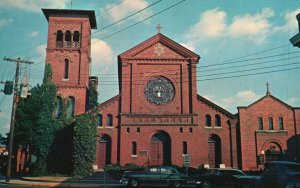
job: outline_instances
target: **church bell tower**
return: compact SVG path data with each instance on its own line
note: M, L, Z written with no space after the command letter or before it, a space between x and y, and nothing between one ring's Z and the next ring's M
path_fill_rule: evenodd
M96 29L97 27L95 15L95 12L90 10L79 10L57 9L41 9L49 23L48 26L48 40L46 52L46 63L51 65L52 71L52 82L56 84L58 88L58 97L63 101L68 101L68 111L69 115L76 115L84 113L86 110L87 90L90 83L90 78L89 74L90 70L91 54L91 29Z

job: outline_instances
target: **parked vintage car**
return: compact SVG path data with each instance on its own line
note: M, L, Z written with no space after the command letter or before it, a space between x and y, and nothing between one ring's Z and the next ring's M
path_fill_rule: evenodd
M228 186L238 188L249 188L254 187L255 183L259 177L257 176L250 176L246 175L243 171L237 169L227 168L210 168L212 169L208 169L202 174L200 174L195 177L194 178L195 182L197 182L199 188L200 187L205 188L209 188L217 186Z
M123 177L120 181L121 183L126 184L130 187L137 187L140 185L154 185L152 186L168 185L173 187L178 188L187 183L190 181L189 177L185 174L184 173L180 173L175 167L171 166L150 166L143 171L141 172L125 172Z
M284 161L273 161L265 164L265 169L261 177L257 187L262 188L300 188L300 163Z

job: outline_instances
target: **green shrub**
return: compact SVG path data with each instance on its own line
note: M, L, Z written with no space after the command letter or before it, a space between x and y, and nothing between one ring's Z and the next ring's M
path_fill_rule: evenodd
M124 173L123 167L120 164L116 163L114 164L110 164L106 166L105 165L104 171L105 169L105 172L109 173L111 176L117 179L121 179Z
M144 166L140 166L133 163L126 163L123 168L125 172L126 171L141 171L145 169L145 167Z

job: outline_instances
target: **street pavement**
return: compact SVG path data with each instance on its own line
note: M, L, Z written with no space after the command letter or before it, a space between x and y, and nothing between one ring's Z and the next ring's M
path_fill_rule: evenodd
M111 177L106 173L102 172L96 172L91 176L85 177L79 180L69 179L62 180L62 178L57 178L55 181L55 178L48 179L39 179L27 177L28 178L12 178L8 184L5 180L5 176L1 176L1 173L0 176L0 187L3 188L23 188L27 187L44 188L54 187L57 188L66 188L64 187L73 188L114 188L124 188L128 186L122 184L117 180ZM194 188L197 186L193 185L185 185L187 186L183 186L183 188ZM144 186L147 187L154 188L156 187L150 186ZM226 187L221 187L224 188Z

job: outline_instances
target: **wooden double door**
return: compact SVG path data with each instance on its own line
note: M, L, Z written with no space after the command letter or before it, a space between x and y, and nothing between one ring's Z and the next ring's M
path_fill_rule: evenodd
M208 159L209 167L219 167L219 163L220 165L222 162L221 157L222 159L221 152L221 141L220 137L216 135L213 135L209 138L208 143Z
M153 165L170 165L171 163L171 140L168 134L164 133L157 133L152 137L151 141L150 156L150 164Z
M105 136L101 136L99 141L98 144L98 159L97 161L98 169L102 169L107 165L111 163L111 140L109 136L103 135Z

